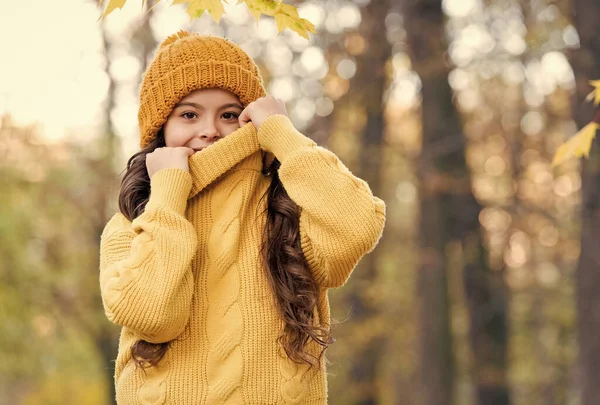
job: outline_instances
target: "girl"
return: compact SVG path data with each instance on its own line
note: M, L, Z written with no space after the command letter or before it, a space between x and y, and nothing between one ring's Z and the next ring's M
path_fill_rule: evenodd
M115 369L116 398L119 404L327 404L327 392L324 351L332 341L327 289L343 285L361 257L376 247L385 223L385 203L373 196L367 184L351 174L336 156L296 130L288 118L284 103L266 94L257 64L240 48L226 39L181 31L167 38L160 46L142 81L138 117L141 135L140 150L129 159L119 195L119 209L102 232L100 258L100 290L107 319L122 327Z

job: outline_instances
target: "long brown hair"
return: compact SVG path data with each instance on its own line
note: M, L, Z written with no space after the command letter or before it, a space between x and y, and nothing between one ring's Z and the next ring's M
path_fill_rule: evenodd
M276 158L269 167L263 168L263 175L271 177L271 183L265 194L267 198L267 218L261 250L261 255L266 271L267 279L273 292L279 313L284 325L278 340L291 360L299 364L304 363L312 367L319 364L325 350L334 340L331 335L329 325L315 323L315 311L320 291L304 256L300 245L299 212L298 206L292 201L283 187L278 175L280 163ZM119 197L119 209L130 222L143 213L150 194L150 180L146 166L146 154L166 145L162 128L154 140L146 147L133 155L128 161L126 171L122 179ZM131 348L132 358L136 365L143 368L157 365L167 351L169 342L155 344L139 339ZM319 356L311 352L308 345L312 340L321 348Z

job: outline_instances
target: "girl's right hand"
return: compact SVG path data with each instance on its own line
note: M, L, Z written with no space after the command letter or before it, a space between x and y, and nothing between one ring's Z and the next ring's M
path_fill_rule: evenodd
M165 168L179 168L189 172L188 158L195 153L194 149L186 147L161 147L154 150L154 151L146 155L146 166L150 178L152 178L153 174L159 170Z

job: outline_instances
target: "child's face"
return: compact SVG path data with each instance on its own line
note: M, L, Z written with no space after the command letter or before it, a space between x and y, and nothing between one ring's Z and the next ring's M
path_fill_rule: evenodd
M194 90L186 96L175 106L163 127L167 147L185 146L199 151L240 128L238 118L242 111L243 107L238 97L232 93L222 89L213 88Z

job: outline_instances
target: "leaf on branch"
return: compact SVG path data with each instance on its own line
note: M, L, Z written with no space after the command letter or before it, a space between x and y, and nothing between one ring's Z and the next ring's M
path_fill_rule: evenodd
M274 0L238 0L238 4L245 3L256 21L258 21L262 13L273 17L279 5L280 1Z
M127 0L110 0L104 12L99 19L99 20L104 18L117 8L121 9L123 7Z
M589 157L592 142L596 135L597 130L600 128L599 124L595 122L591 122L583 128L566 142L559 147L553 159L552 166L557 166L573 156L579 157L584 156Z
M245 3L257 22L262 14L275 17L276 22L279 34L287 27L307 39L309 39L308 32L316 33L314 25L309 21L299 17L296 6L285 4L280 1L274 0L238 0L238 4Z
M593 80L588 82L593 86L594 86L594 90L586 97L586 101L590 101L593 97L594 101L594 105L597 106L600 104L600 80Z
M208 11L213 20L219 23L221 18L225 12L224 7L222 2L227 0L173 0L173 4L180 4L189 3L187 7L187 13L190 17L190 19L199 18L203 15L205 11Z
M308 40L308 32L316 33L314 25L309 21L299 17L297 10L294 6L281 3L275 15L276 24L277 22L278 33L281 33L285 28L289 28Z
M308 32L316 34L315 26L309 21L299 17L296 6L285 4L280 0L238 0L237 4L245 3L253 17L257 22L262 14L274 17L276 22L279 33L288 28L309 40ZM173 0L173 4L187 4L187 13L191 19L200 18L206 10L218 24L225 13L224 4L229 2L226 0ZM108 0L110 1L100 19L105 17L117 8L122 8L127 0ZM153 6L157 4L161 0L156 0ZM143 4L148 0L142 0Z

